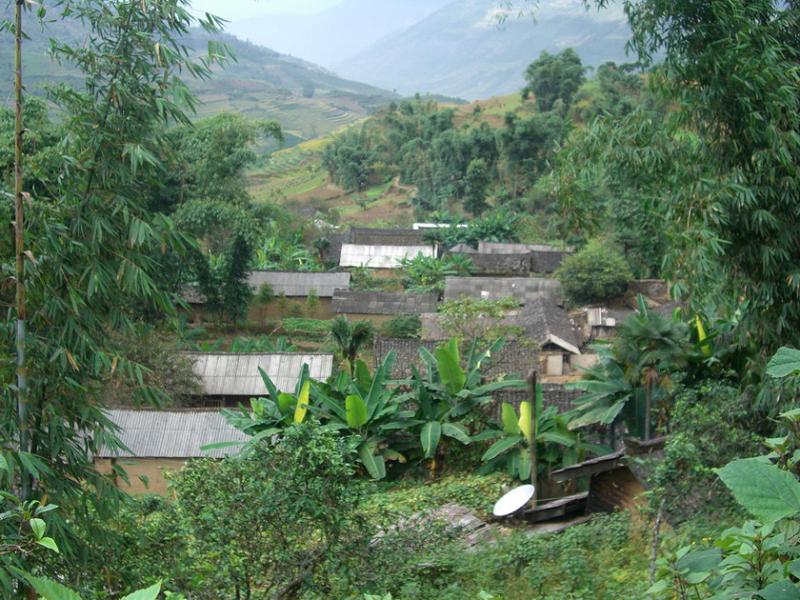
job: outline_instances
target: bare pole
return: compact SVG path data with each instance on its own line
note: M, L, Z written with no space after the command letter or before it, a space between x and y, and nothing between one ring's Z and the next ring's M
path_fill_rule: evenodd
M22 68L22 15L24 8L24 0L15 0L15 156L14 161L15 183L15 231L16 265L15 271L16 281L16 314L17 390L19 431L19 452L29 452L26 346L26 315L25 292L23 179L22 163L23 153L22 143L24 130L22 109L23 103ZM23 499L27 500L31 492L30 477L24 473L21 478L21 494Z
M537 449L538 427L537 387L537 372L535 367L530 376L531 396L530 430L532 434L531 442L529 446L531 467L531 482L534 487L534 493L531 502L531 507L536 508L539 494L538 485L538 462Z

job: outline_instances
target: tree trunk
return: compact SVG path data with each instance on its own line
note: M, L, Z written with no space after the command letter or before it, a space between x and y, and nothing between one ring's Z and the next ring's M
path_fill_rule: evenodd
M15 153L14 162L15 184L15 239L16 317L16 354L18 419L19 429L19 452L28 452L29 447L28 424L27 373L26 352L26 316L25 293L23 177L22 163L23 153L23 117L22 113L23 99L22 72L22 15L24 8L24 0L16 0L15 5ZM31 475L23 472L21 479L21 495L23 500L28 500L31 492Z

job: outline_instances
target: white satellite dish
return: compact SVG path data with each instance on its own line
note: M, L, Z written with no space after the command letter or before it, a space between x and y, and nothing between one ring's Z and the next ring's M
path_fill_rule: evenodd
M500 498L494 506L493 513L495 517L504 517L512 514L523 508L531 499L534 495L535 489L533 485L528 484L516 488L510 491Z

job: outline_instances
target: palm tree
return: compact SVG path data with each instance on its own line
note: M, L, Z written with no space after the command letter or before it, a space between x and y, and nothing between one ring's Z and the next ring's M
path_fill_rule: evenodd
M357 321L351 324L349 320L342 315L332 321L330 329L330 336L338 348L339 352L348 363L351 376L355 376L355 365L360 351L363 346L371 341L374 335L374 327L372 323L368 321Z
M650 415L653 399L657 395L665 402L668 396L667 391L671 384L671 374L687 366L691 353L689 346L689 331L687 325L682 321L649 311L643 298L638 296L639 310L621 325L613 347L613 353L617 362L625 366L625 378L631 385L642 387L645 391L645 439L650 439ZM668 407L662 406L662 416L666 413Z

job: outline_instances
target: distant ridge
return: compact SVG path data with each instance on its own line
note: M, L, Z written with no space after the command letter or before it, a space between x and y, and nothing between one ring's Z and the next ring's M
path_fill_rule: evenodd
M473 100L508 94L522 88L524 68L544 50L556 52L568 47L574 47L587 65L596 66L610 60L626 63L625 45L630 36L626 18L618 11L585 11L580 0L544 0L536 13L536 19L510 17L501 24L502 13L496 0L456 0L405 30L387 36L366 49L335 65L336 71L345 76L410 95L417 92L439 94Z

